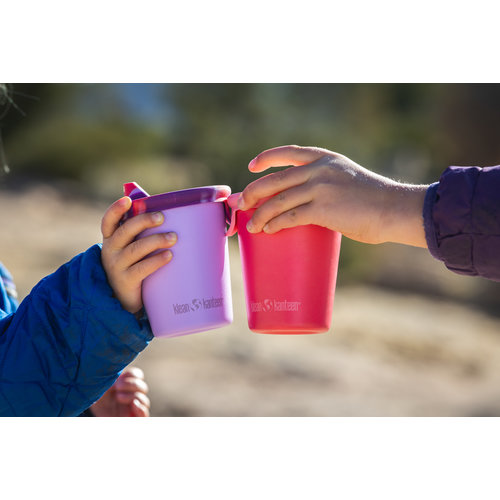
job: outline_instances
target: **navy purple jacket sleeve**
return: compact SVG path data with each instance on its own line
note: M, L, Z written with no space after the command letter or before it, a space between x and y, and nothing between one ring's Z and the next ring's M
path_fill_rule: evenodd
M444 262L447 268L457 273L473 276L480 276L500 282L500 166L484 168L474 167L450 167L444 171L438 183L433 184L427 189L423 212L424 224L428 248L434 257Z
M101 264L99 244L79 255L39 282L15 311L15 304L5 299L8 294L8 276L3 277L0 286L1 309L0 314L0 416L77 416L94 403L114 382L124 368L146 347L153 336L147 319L137 320L135 316L125 311L114 296Z

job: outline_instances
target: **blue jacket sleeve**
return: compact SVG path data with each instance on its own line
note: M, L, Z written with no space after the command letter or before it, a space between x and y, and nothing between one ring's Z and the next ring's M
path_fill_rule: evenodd
M146 347L153 336L146 318L138 321L135 316L125 311L114 297L101 264L99 244L79 255L50 275L39 282L14 313L0 312L0 416L76 416L94 403L114 382L122 370Z
M439 182L431 185L427 191L423 210L424 223L428 248L434 257L444 262L449 269L457 273L474 276L480 276L500 282L500 166L486 168L470 167L450 167L444 171Z

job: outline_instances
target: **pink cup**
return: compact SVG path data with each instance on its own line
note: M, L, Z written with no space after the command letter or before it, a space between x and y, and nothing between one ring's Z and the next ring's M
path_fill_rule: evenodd
M328 331L331 325L341 239L341 234L316 225L308 225L285 229L271 235L264 233L251 234L245 227L257 208L244 211L237 209L238 192L228 197L228 204L233 209L231 225L227 235L234 234L237 230L242 265L248 323L250 329L254 332L276 334L308 334Z

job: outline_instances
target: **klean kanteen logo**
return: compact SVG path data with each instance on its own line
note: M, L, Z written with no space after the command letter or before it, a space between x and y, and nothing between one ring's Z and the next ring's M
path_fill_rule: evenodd
M191 300L191 302L187 303L180 304L176 303L172 304L173 308L174 314L184 314L194 312L201 310L205 310L214 308L218 308L223 306L223 297L217 298L212 297L208 299L203 298L201 299L196 298Z
M191 304L190 307L191 311L197 311L201 306L201 301L198 299L193 299Z
M300 310L302 303L299 301L294 301L284 300L282 301L274 299L264 299L263 301L250 303L250 308L251 312L296 312Z

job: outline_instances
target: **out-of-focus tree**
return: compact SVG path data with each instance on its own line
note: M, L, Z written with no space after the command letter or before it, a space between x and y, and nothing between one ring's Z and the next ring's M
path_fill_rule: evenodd
M440 90L435 85L383 84L228 84L194 85L179 84L167 86L165 95L175 111L170 127L171 147L176 154L193 157L205 163L215 181L229 183L236 189L241 189L253 178L246 170L247 162L261 150L283 144L316 145L341 152L372 169L412 181L431 180L436 131L437 124L434 101Z
M8 157L14 168L13 172L40 178L60 177L80 180L91 170L107 162L112 163L124 158L142 157L159 153L164 147L165 139L157 129L137 122L127 114L120 100L120 95L112 85L56 84L13 84L12 97L15 103L0 124L3 134Z
M500 123L500 85L415 84L178 84L150 85L159 89L156 118L163 116L162 126L135 115L123 98L123 84L16 84L13 88L16 105L1 121L8 157L18 171L33 175L62 176L79 179L102 163L117 164L123 159L141 159L158 154L176 160L193 160L203 167L204 175L199 177L193 169L193 182L209 182L230 184L234 190L240 190L254 178L246 169L249 160L262 150L282 144L316 145L335 150L376 171L412 182L429 182L436 179L448 164L472 164L485 165L498 163ZM143 98L140 93L131 95L137 100Z

